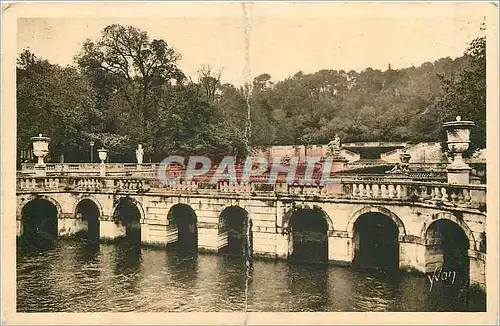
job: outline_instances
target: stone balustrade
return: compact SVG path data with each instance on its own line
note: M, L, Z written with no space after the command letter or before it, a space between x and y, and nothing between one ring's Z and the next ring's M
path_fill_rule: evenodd
M132 192L138 191L136 192L146 191L150 189L150 186L146 179L130 179L120 178L118 179L112 179L113 181L113 187L115 190L122 191L134 191Z
M322 185L313 183L303 184L296 183L292 184L282 183L270 184L252 181L248 183L226 182L213 183L197 181L166 184L161 183L158 179L151 177L122 177L118 176L102 177L75 177L69 176L47 177L35 177L19 175L17 179L17 193L30 192L64 191L117 192L146 192L155 194L172 193L221 195L225 194L250 196L313 197L320 199L341 199L371 201L396 201L429 203L435 205L447 205L485 209L486 197L486 186L474 184L464 185L454 185L446 183L430 182L417 182L409 180L344 178L340 178L329 184Z
M98 176L100 172L101 163L46 163L45 171L48 176L69 175L78 174L78 176ZM156 176L158 164L143 164L139 165L134 163L105 163L106 174L111 176L128 175L137 175L143 177ZM17 172L22 175L35 175L35 163L21 163L21 170Z
M467 206L477 208L483 207L486 202L486 185L453 185L446 183L405 181L407 182L375 181L343 180L342 183L343 189L342 194L347 195L351 198L385 200L397 200L417 202L426 202L448 204L460 206Z
M103 180L95 178L83 178L81 179L73 179L70 188L77 188L75 189L80 190L95 191L104 188L104 185Z

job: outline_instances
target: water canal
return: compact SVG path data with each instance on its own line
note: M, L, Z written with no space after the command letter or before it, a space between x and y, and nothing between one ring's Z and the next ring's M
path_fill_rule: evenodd
M361 271L348 267L258 259L254 259L247 278L247 266L243 256L205 254L180 250L174 247L164 249L145 247L126 240L113 243L95 243L82 239L64 240L56 240L51 248L39 249L27 248L20 243L17 248L17 312L187 312L191 311L208 312L233 311L265 311L288 312L313 311L486 311L486 300L483 293L464 290L447 282L434 282L432 289L426 276L401 272Z

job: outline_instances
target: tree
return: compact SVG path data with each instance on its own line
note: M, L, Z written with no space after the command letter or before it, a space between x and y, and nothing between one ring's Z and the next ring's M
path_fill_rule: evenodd
M86 39L82 50L75 58L82 71L88 75L93 76L96 86L105 81L112 82L115 90L119 90L134 109L147 121L152 115L151 105L154 100L154 88L173 82L182 82L185 78L184 74L176 65L181 56L162 39L150 39L147 33L131 26L123 26L114 24L104 28L100 39L96 42Z
M213 105L204 100L199 93L199 89L193 84L179 85L172 90L168 95L161 99L158 117L154 131L154 137L151 138L152 142L151 147L155 149L155 157L162 159L167 155L201 155L216 156L228 152L228 143L221 135L218 129L222 120L220 111Z
M102 115L95 108L95 100L92 88L85 78L73 67L64 68L51 64L46 60L38 58L28 50L24 50L19 57L17 64L17 134L18 149L27 148L31 145L30 138L41 133L51 138L50 148L52 160L59 160L59 156L64 153L65 159L71 161L88 160L89 155L81 150L87 148L89 139L88 134L96 131L102 123Z
M214 102L216 98L218 90L220 89L221 83L221 78L222 72L220 71L216 73L212 71L211 65L203 65L198 72L199 73L198 82L201 87L203 91L203 94L209 102Z
M486 148L486 38L484 36L475 39L471 42L464 54L468 59L468 64L465 68L461 70L455 78L448 78L442 77L443 96L439 100L438 107L440 118L440 122L451 121L455 120L455 116L461 116L462 120L471 120L476 123L476 127L472 130L471 137L471 143L467 155L479 148Z

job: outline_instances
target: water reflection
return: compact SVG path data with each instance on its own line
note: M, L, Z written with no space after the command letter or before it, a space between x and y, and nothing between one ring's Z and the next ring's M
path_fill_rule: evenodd
M188 251L145 248L126 241L98 245L83 241L64 241L60 240L55 248L34 252L18 247L17 260L17 309L22 312L37 311L43 312L152 311L164 312L201 311L244 311L246 304L249 311L485 311L485 299L484 294L462 290L437 282L429 292L429 281L425 276L383 272L360 272L351 268L322 265L299 264L270 260L255 260L249 274L251 278L247 285L247 268L243 257L208 255Z
M289 267L287 277L290 280L289 285L290 294L294 299L294 303L293 311L327 311L330 306L330 294L328 290L328 265L324 264L289 264Z
M183 250L179 248L175 248L174 250L170 250L165 252L165 265L166 269L171 276L173 282L184 288L195 288L197 279L198 272L198 268L197 253L193 251L189 250Z

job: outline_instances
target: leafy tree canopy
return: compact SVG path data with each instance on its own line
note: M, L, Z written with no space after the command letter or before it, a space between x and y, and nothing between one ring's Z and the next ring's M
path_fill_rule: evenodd
M140 142L145 150L145 160L158 162L170 154L202 154L218 157L225 155L245 156L249 150L245 145L245 130L247 115L247 89L223 82L222 72L205 65L200 68L198 80L188 80L177 65L182 56L163 40L151 39L145 32L133 27L114 24L106 27L98 40L86 40L80 52L75 55L75 66L61 67L38 57L27 49L19 55L17 65L17 89L18 149L28 149L31 137L41 133L51 137L51 160L57 161L63 152L66 161L89 161L89 140L110 150L111 161L135 161L135 149ZM254 147L300 144L327 144L336 133L345 141L443 141L442 123L459 115L465 120L472 120L477 124L473 130L471 150L486 147L486 39L481 37L472 41L462 56L455 59L443 58L414 67L380 70L369 67L359 72L327 69L307 74L301 71L283 80L275 81L269 73L257 74L252 84L253 91L249 100L252 130L250 144Z

